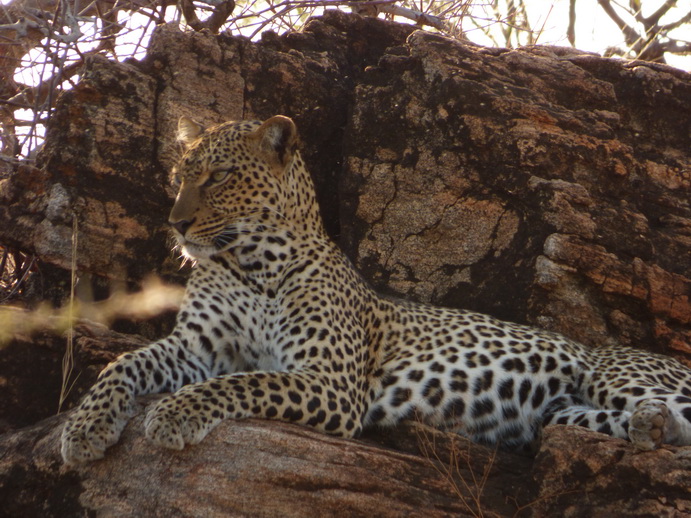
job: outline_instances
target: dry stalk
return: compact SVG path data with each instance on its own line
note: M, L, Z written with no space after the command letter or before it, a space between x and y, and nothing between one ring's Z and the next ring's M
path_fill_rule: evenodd
M71 245L71 270L70 295L68 305L68 323L66 349L62 362L62 380L61 389L58 406L58 414L77 378L70 383L74 365L74 326L75 304L75 290L77 279L77 263L78 241L78 222L77 215L73 213L73 221Z
M45 303L30 311L8 306L0 306L0 348L16 337L27 337L38 331L49 331L57 333L66 333L70 327L81 322L88 324L108 326L112 321L121 318L125 319L142 320L154 317L165 312L178 310L184 293L184 288L176 285L168 285L155 278L151 278L144 281L141 292L133 293L116 292L106 300L92 303L81 303L76 297L71 308L68 304L61 308L56 309Z

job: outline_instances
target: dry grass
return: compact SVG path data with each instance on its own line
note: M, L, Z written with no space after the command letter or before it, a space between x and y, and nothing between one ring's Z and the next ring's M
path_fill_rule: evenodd
M446 480L452 493L458 497L468 513L477 518L482 518L486 516L482 499L485 488L496 458L497 450L488 450L485 446L474 445L460 436L451 436L449 451L442 454L441 449L437 444L435 435L429 433L426 426L420 426L415 428L418 441L418 446L423 456L430 461L430 465ZM471 461L471 450L474 447L489 455L483 465L481 474L476 472ZM465 445L468 447L461 447L461 442Z
M447 483L450 491L459 499L468 514L478 518L497 517L497 512L489 509L483 498L493 469L499 469L496 465L499 452L497 447L493 448L473 443L468 439L454 433L444 433L423 424L418 419L414 429L417 440L418 449L422 455ZM562 486L553 489L539 488L543 494L528 502L520 503L516 497L507 492L505 501L514 507L513 516L525 516L532 508L541 503L555 500L569 494L581 493L585 489ZM532 476L530 472L525 472L527 477ZM442 437L442 444L437 440Z
M134 293L117 292L107 299L99 302L83 303L78 300L56 309L45 303L32 310L26 310L9 306L0 306L0 346L5 345L16 335L27 336L39 331L50 331L58 333L68 333L75 323L82 320L107 326L117 319L145 320L168 311L177 311L185 291L181 286L165 284L155 277L144 281L142 290Z

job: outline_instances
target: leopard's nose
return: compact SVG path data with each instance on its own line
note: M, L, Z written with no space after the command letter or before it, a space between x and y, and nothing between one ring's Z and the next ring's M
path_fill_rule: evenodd
M170 221L169 219L169 224L182 235L184 236L189 228L193 224L194 220L190 220Z

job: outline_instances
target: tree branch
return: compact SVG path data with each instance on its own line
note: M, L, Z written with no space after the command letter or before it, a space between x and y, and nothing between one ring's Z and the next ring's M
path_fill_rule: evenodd
M673 39L660 44L664 52L668 52L674 54L682 55L691 54L691 42L676 40Z
M410 9L405 7L391 4L384 4L378 7L380 12L386 13L394 16L398 16L409 19L416 22L419 25L425 25L430 26L442 31L448 31L447 23L441 18Z
M625 41L628 46L633 47L640 38L640 36L637 31L628 25L618 14L611 4L610 0L598 0L599 4L605 12L617 25L624 35Z
M691 9L689 12L678 20L665 25L661 26L660 33L665 34L671 30L675 29L687 23L691 22Z
M186 22L194 31L208 30L213 34L217 34L222 25L226 22L228 18L232 13L236 5L234 0L227 0L213 3L216 4L211 15L203 22L199 20L196 14L196 9L192 0L181 0L180 7ZM211 5L212 1L210 0L207 3Z
M666 0L654 13L647 17L642 17L640 21L641 21L646 29L654 27L658 25L659 21L671 8L675 6L677 0Z
M576 11L575 6L576 0L570 0L569 5L569 9L567 33L567 38L570 44L575 47L575 40L576 42L575 33Z

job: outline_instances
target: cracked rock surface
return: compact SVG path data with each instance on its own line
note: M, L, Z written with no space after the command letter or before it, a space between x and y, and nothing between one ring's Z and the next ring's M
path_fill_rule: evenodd
M483 311L509 320L529 323L560 332L591 346L623 344L675 354L684 361L691 350L691 207L688 200L691 187L691 136L688 132L690 75L673 69L606 59L568 49L539 47L521 50L489 49L471 46L420 31L410 35L405 46L390 50L358 82L346 136L345 167L342 186L343 245L376 288L400 296Z

